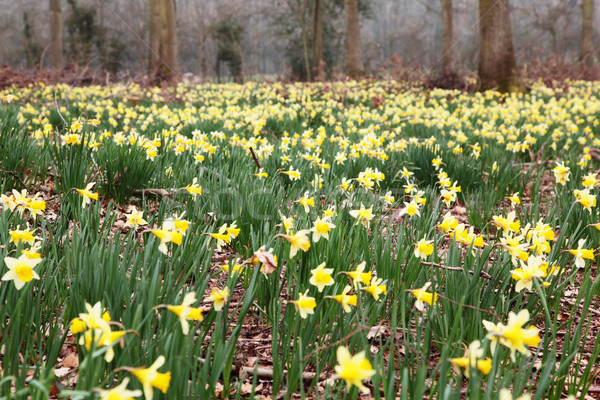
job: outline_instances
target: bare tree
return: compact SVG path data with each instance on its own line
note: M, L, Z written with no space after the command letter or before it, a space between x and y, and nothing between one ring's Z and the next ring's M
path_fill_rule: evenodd
M454 56L453 51L453 40L454 36L453 17L453 0L441 0L442 14L442 63L444 71L451 71L453 68L453 61Z
M314 80L324 80L325 78L323 55L323 15L322 0L314 0L313 27L313 68L315 72Z
M580 49L580 57L583 64L587 66L594 66L595 60L593 38L594 5L594 0L583 0L582 5L582 15L583 19Z
M358 0L344 0L346 39L346 69L348 76L354 78L359 77L364 74L364 66L362 58L362 54L360 34L359 16L358 5Z
M149 57L148 72L152 75L158 71L159 63L160 39L160 24L158 2L160 0L148 0L149 20Z
M480 41L479 84L481 90L494 89L504 92L522 91L523 87L517 66L512 39L509 4L509 0L479 0L480 30Z
M62 23L61 0L49 0L50 21L51 41L51 48L52 64L53 68L60 69L64 66L62 35Z

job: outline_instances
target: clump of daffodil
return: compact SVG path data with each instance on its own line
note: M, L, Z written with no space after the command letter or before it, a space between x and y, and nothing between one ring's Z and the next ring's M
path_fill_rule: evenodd
M432 306L437 305L437 294L433 293L427 292L427 290L431 284L431 282L427 282L423 287L416 289L411 289L407 291L412 294L416 298L415 307L420 311L424 311L424 304L426 303Z
M557 183L558 183L564 186L570 179L569 178L570 173L570 169L563 164L565 163L558 163L558 161L556 167L552 170L556 179Z
M595 258L594 249L584 249L586 239L580 239L578 242L578 249L571 249L567 251L575 257L575 265L577 268L581 268L585 267L585 259L593 260Z
M339 346L336 353L338 365L335 366L335 374L334 378L344 380L348 388L355 386L363 393L369 393L369 389L364 386L363 381L371 377L376 373L368 359L366 359L364 350L351 357L348 347Z
M527 328L522 328L529 320L529 311L525 309L520 311L516 315L512 310L509 314L507 325L501 323L495 324L486 320L482 321L488 333L486 337L492 341L491 349L493 354L498 342L510 349L511 355L511 360L515 363L515 354L517 351L524 355L529 355L529 351L526 346L531 346L536 347L540 344L539 330L535 327L531 326Z
M165 308L169 311L173 312L179 317L182 330L183 334L187 336L189 332L189 324L188 320L198 321L202 321L203 317L202 312L205 310L201 307L191 307L196 301L196 295L193 291L186 294L183 299L182 304L178 305L161 305L154 307L157 309Z
M308 289L303 293L299 294L298 299L291 302L295 305L296 310L300 313L301 318L303 319L307 318L308 314L314 314L314 308L317 306L315 297L308 296Z
M95 184L95 182L91 182L83 189L75 189L82 197L83 198L82 207L83 208L93 200L98 200L98 193L93 193L92 190Z
M291 243L289 257L291 260L297 253L299 249L305 252L310 248L310 240L307 235L311 232L308 230L301 230L295 233L292 232L288 235L284 235L280 234L275 237L281 237Z
M463 357L449 359L450 361L458 370L460 372L460 367L465 369L464 375L468 378L470 378L470 373L471 369L477 369L485 375L489 374L492 366L492 360L489 358L484 358L484 351L479 340L476 340L469 345Z

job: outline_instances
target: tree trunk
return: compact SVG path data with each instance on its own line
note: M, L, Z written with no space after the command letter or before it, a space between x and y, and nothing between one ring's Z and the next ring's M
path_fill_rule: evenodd
M180 75L178 60L176 25L175 0L158 0L159 8L160 31L159 68L161 73L170 78Z
M62 35L62 25L61 0L50 0L49 4L50 18L51 42L51 46L52 66L56 69L62 69L64 65Z
M582 7L582 17L583 17L581 42L580 47L580 57L583 64L589 67L593 66L595 62L594 46L593 41L593 32L594 10L594 0L583 0Z
M346 70L349 77L354 78L361 77L364 73L364 65L362 59L362 55L360 35L358 4L358 0L344 0L346 37Z
M158 0L148 0L149 16L149 55L148 72L152 77L158 70L159 63L160 39L160 22L158 10Z
M323 56L323 23L322 0L314 0L313 31L313 59L314 79L317 81L323 81L325 78Z
M311 81L311 73L309 60L308 43L307 32L306 25L304 17L304 11L302 5L302 0L297 0L297 11L298 17L301 27L303 47L305 65L306 77L307 81Z
M524 91L517 66L512 39L509 4L509 0L479 0L480 26L480 41L479 84L481 90L494 89L503 92L513 92Z
M454 36L453 17L453 0L441 0L442 12L442 64L444 72L450 72L453 68L453 40Z

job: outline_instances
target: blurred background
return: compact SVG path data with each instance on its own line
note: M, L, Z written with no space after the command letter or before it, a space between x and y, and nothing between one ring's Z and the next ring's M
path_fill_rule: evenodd
M297 80L325 80L355 74L348 71L347 20L345 0L0 0L0 64L15 70L78 68L111 80L136 79L142 74L185 77L206 80L290 79ZM354 0L358 12L361 68L356 72L378 77L392 72L406 79L435 71L452 70L464 75L477 70L480 62L480 13L482 0ZM520 68L545 69L572 64L593 67L596 61L594 47L599 41L597 28L600 16L593 0L512 0L500 0L508 5L515 57ZM584 17L587 12L591 25L591 39L583 39ZM585 40L587 44L591 57L584 54Z

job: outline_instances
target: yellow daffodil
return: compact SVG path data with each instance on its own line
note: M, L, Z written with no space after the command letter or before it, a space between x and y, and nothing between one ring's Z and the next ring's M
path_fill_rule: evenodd
M458 226L458 222L456 218L452 216L450 212L447 212L444 216L442 221L438 226L438 228L442 231L446 231L444 232L449 233L453 230Z
M533 281L536 278L540 280L547 275L546 274L547 262L545 266L542 257L529 256L527 263L520 261L522 267L511 271L510 271L513 279L517 280L515 291L519 292L524 289L531 290Z
M211 294L208 299L213 302L213 306L216 311L220 311L228 300L229 298L230 290L227 286L222 289L212 289Z
M476 340L470 344L463 357L449 359L450 361L456 367L465 369L465 375L468 379L470 376L470 370L477 368L485 375L489 374L492 366L492 360L488 358L483 359L484 351L479 340Z
M310 213L310 207L314 207L315 205L314 201L314 197L308 197L308 192L305 192L303 197L302 197L298 200L295 202L303 206L306 213Z
M123 369L129 372L136 377L143 387L143 392L146 400L152 400L153 396L153 388L157 388L163 393L167 393L171 377L171 372L161 373L157 371L166 362L165 357L161 355L156 360L149 368L138 368L124 367Z
M433 244L433 240L427 240L424 236L419 242L414 244L415 248L414 253L415 257L419 258L423 260L425 259L433 253L434 248Z
M358 284L361 283L368 286L370 284L372 276L372 271L364 272L366 266L366 262L364 261L357 265L355 271L343 271L339 273L346 275L351 279L353 287L358 290Z
M187 336L189 332L189 324L188 319L196 321L202 321L203 317L202 312L205 310L201 307L196 308L191 306L196 302L196 295L193 291L186 294L183 300L181 305L169 305L159 306L156 308L161 308L163 307L170 311L174 313L179 317L182 330L183 334Z
M343 310L347 313L351 312L351 306L357 306L357 296L348 294L352 288L350 285L346 285L341 294L332 296L325 296L325 298L332 299L336 301L342 305Z
M114 388L107 390L103 389L99 389L100 400L131 400L142 395L142 391L138 390L128 390L129 378L124 378L120 384Z
M575 266L578 268L585 268L585 259L593 260L595 258L594 249L584 249L583 246L585 245L586 239L580 239L578 242L578 248L574 249L568 250L569 253L575 256Z
M8 257L4 257L4 262L9 270L2 276L2 281L13 281L17 290L19 290L28 282L34 279L40 279L40 277L34 269L43 259L32 259L23 254L18 258Z
M317 287L319 292L323 292L325 286L330 286L334 284L334 281L331 275L333 272L333 268L325 268L325 261L315 268L311 270L311 276L309 280L310 284Z
M356 210L352 210L349 212L352 217L357 219L357 223L362 223L364 227L368 227L369 223L373 218L374 216L372 212L372 207L366 209L362 203L360 209Z
M313 227L309 231L313 232L313 243L317 243L320 239L322 237L327 240L329 240L329 233L335 226L333 223L329 222L329 218L325 217L323 218L319 218L313 223Z
M524 355L529 355L529 351L526 346L531 346L536 347L540 344L539 329L532 327L524 329L523 327L529 320L529 311L525 309L516 314L512 310L509 314L509 318L506 326L500 323L495 325L489 321L483 320L484 327L489 331L486 337L492 340L492 351L498 342L509 348L511 352L511 360L515 363L515 352L517 351Z
M174 243L177 245L181 245L182 241L182 233L177 232L173 232L165 229L155 229L150 232L155 235L159 240L160 238L160 243L158 248L163 254L168 255L168 250L166 244L170 242Z
M511 211L506 218L499 216L493 216L492 224L501 229L505 232L511 231L519 234L520 228L520 220L515 220L516 216L515 212Z
M574 190L574 194L576 198L575 203L581 204L588 212L592 212L591 208L596 206L596 196L589 193L589 189L585 189L583 190Z
M34 235L34 231L27 229L22 230L13 230L9 231L10 236L10 240L9 242L17 244L21 242L27 243L33 245L36 239Z
M308 296L308 288L304 293L300 294L298 299L291 302L295 305L296 310L300 313L301 318L303 319L307 318L308 314L314 314L314 308L317 306L315 298Z
M515 192L517 193L513 193L510 197L509 195L508 199L511 203L511 207L515 207L515 205L520 204L519 192Z
M569 179L570 169L563 164L565 163L557 163L556 167L552 170L558 183L559 183L564 186Z
M198 178L194 177L191 185L185 186L185 190L192 195L194 200L199 196L202 194L202 187L197 184Z
M372 367L371 363L366 359L364 350L351 357L351 355L347 347L339 346L336 353L338 365L335 366L336 375L334 377L345 381L348 388L355 386L363 393L369 393L369 389L364 386L363 381L373 376L376 372Z
M124 226L126 227L130 227L133 229L137 229L139 226L148 225L148 223L143 217L143 211L138 211L136 207L134 206L133 206L131 211L128 215L127 213L127 218L126 222Z
M387 288L386 284L382 284L383 280L382 278L374 278L370 283L368 286L362 288L362 290L367 292L371 294L376 302L377 301L378 301L381 294L385 295L387 292Z
M281 237L288 241L291 245L289 254L289 258L292 259L297 253L299 249L305 252L310 248L310 240L307 235L311 232L308 230L301 230L294 234L293 232L288 235L276 235L276 237Z
M424 311L424 302L432 306L436 305L437 301L437 294L427 292L427 290L431 284L431 282L427 282L422 288L408 290L412 295L416 297L415 307L420 311Z
M98 200L98 193L94 193L91 191L93 188L95 184L95 182L91 182L83 189L75 189L82 197L83 198L82 207L83 208L93 200Z

